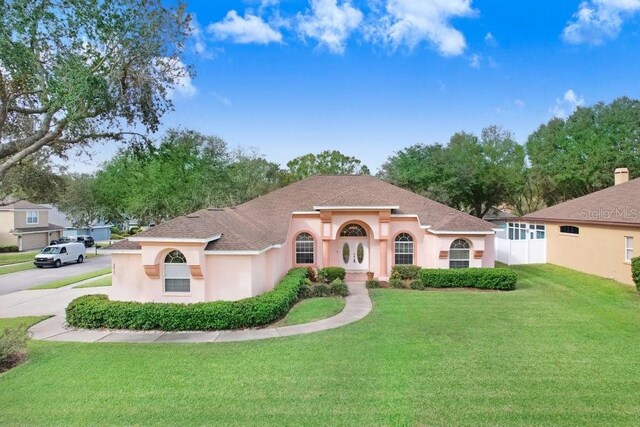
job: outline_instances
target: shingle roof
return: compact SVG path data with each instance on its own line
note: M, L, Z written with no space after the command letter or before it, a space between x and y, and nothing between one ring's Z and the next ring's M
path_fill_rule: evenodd
M189 238L204 238L219 234L221 238L208 244L207 250L261 250L270 246L284 243L287 237L292 212L314 212L314 206L400 206L392 212L398 214L413 214L418 216L421 224L437 231L457 231L492 232L494 226L487 222L390 184L371 176L313 176L279 189L233 208L217 209L205 209L168 221L137 235L145 237ZM109 249L129 249L134 242L122 241Z
M4 201L0 201L0 210L26 209L50 210L50 208L24 200L5 199Z
M531 220L566 221L572 221L584 223L592 223L640 226L640 178L598 191L588 195L565 202L528 214L524 218Z

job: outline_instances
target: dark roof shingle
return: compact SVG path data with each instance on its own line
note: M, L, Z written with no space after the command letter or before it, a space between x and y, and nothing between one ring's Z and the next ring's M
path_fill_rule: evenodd
M613 224L640 226L640 178L608 188L534 212L523 217L530 220L567 221L572 221L590 223Z

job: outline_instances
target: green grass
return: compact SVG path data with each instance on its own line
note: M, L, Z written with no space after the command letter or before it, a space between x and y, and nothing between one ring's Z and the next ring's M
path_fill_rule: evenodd
M84 284L73 287L74 289L83 288L100 287L111 286L112 282L112 277L110 274L109 276L103 277L89 282Z
M30 252L8 253L0 253L0 266L18 263L29 261L33 261L34 257L40 251L28 251Z
M27 263L23 263L11 265L0 267L0 275L8 274L27 270L34 269L35 267L32 262L25 262Z
M368 317L345 327L313 334L251 342L200 344L103 344L31 342L30 361L0 376L0 425L212 424L235 425L535 425L637 425L640 415L640 339L640 297L632 287L551 266L514 267L520 277L519 288L512 292L432 292L384 289L372 291L374 310Z
M102 276L111 272L111 268L109 267L92 272L50 282L45 284L30 288L32 290L53 289L58 288L82 281L97 277Z
M40 316L42 317L35 316L30 317L26 317L6 318L0 318L0 332L8 328L15 327L20 325L24 325L29 327L47 318L47 316Z
M325 297L321 298L314 298L302 300L292 308L285 318L277 322L276 326L287 326L307 323L334 316L342 311L345 305L345 299L340 297Z

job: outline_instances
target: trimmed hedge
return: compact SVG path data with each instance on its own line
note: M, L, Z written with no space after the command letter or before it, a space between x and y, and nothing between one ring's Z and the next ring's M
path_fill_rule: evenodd
M415 280L419 279L419 274L421 267L414 265L394 265L392 268L392 277L398 277L403 280Z
M632 259L632 277L636 286L638 291L640 292L640 257L637 257Z
M337 279L344 280L346 275L346 270L341 267L325 267L318 270L317 276L319 281L327 283L331 283Z
M298 293L308 272L305 268L293 268L274 289L261 295L236 301L219 301L189 304L169 303L149 303L110 301L106 295L89 295L76 298L66 307L66 320L69 325L86 329L104 328L115 329L175 331L180 330L215 330L248 328L272 323L285 315L298 299Z
M0 246L0 253L8 253L19 252L19 247L14 245L9 245L11 246Z
M370 289L374 289L381 288L381 283L377 280L367 280L366 283L366 288Z
M491 268L468 268L466 269L422 269L419 274L422 284L426 287L433 287L437 288L448 287L466 287L482 289L509 290L514 290L516 286L517 276L515 272L509 269Z

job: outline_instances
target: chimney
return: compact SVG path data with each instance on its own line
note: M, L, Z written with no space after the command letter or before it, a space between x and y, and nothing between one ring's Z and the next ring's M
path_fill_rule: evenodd
M617 168L614 173L615 179L615 183L616 187L617 185L625 183L629 181L629 170L626 168Z

